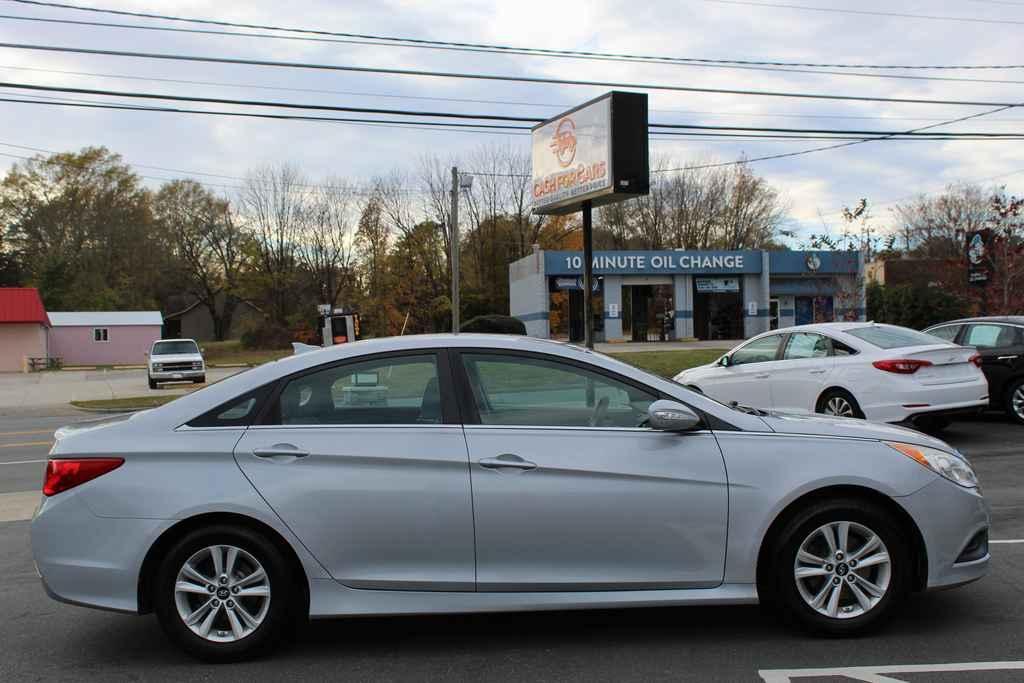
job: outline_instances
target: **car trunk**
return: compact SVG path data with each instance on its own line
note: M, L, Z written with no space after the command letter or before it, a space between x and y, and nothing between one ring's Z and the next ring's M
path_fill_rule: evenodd
M911 375L912 379L920 384L929 386L967 382L976 380L981 370L969 360L977 353L973 347L963 347L939 344L890 349L891 357L895 358L927 361L932 364L922 367Z

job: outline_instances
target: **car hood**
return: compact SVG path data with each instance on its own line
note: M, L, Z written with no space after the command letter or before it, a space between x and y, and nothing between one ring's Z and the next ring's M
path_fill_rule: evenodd
M151 356L150 361L152 363L171 363L203 361L201 354L191 353L193 354L164 354Z
M941 440L915 430L890 424L876 423L859 419L828 416L815 416L781 413L771 413L759 416L773 432L807 435L855 438L895 441L936 448L949 452L957 450Z

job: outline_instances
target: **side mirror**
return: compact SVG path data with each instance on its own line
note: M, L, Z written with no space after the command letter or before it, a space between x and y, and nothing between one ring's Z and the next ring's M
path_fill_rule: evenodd
M150 354L149 351L145 351L144 354L147 358Z
M648 423L652 429L669 432L680 432L693 430L701 424L701 419L692 409L678 402L667 400L659 400L650 404L648 411Z
M199 350L200 354L205 354L205 349L202 347L200 347Z
M727 353L719 359L718 364L723 367L728 367L731 365L731 361L730 357Z

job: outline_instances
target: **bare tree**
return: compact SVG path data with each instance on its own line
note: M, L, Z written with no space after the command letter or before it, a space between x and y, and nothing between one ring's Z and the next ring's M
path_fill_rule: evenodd
M322 297L320 301L334 308L344 292L350 295L355 284L355 266L356 256L355 239L356 219L354 214L357 210L355 199L358 189L341 179L328 179L326 184L318 187L305 194L301 237L296 247L297 256L311 282L312 289Z
M278 325L285 327L294 308L293 290L298 274L298 261L296 250L304 230L306 199L309 189L298 170L288 165L268 167L252 172L247 178L240 197L240 207L245 224L252 236L255 249L254 269L261 282L260 287L269 302L273 318Z
M949 185L944 193L930 197L923 195L910 202L899 204L892 210L898 222L897 230L905 250L927 258L957 258L962 254L964 234L984 228L992 218L991 193L980 186L968 184Z

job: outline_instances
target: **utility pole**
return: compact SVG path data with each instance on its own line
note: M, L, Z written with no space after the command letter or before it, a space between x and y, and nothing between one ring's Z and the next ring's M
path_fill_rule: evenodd
M451 203L450 218L450 261L452 282L451 287L452 329L453 334L458 334L460 326L459 255L459 222L458 215L459 193L459 173L457 167L452 167Z
M593 274L592 270L593 260L592 229L592 200L585 200L582 205L583 241L584 252L583 257L583 296L585 343L585 347L592 350L594 345L593 294Z

